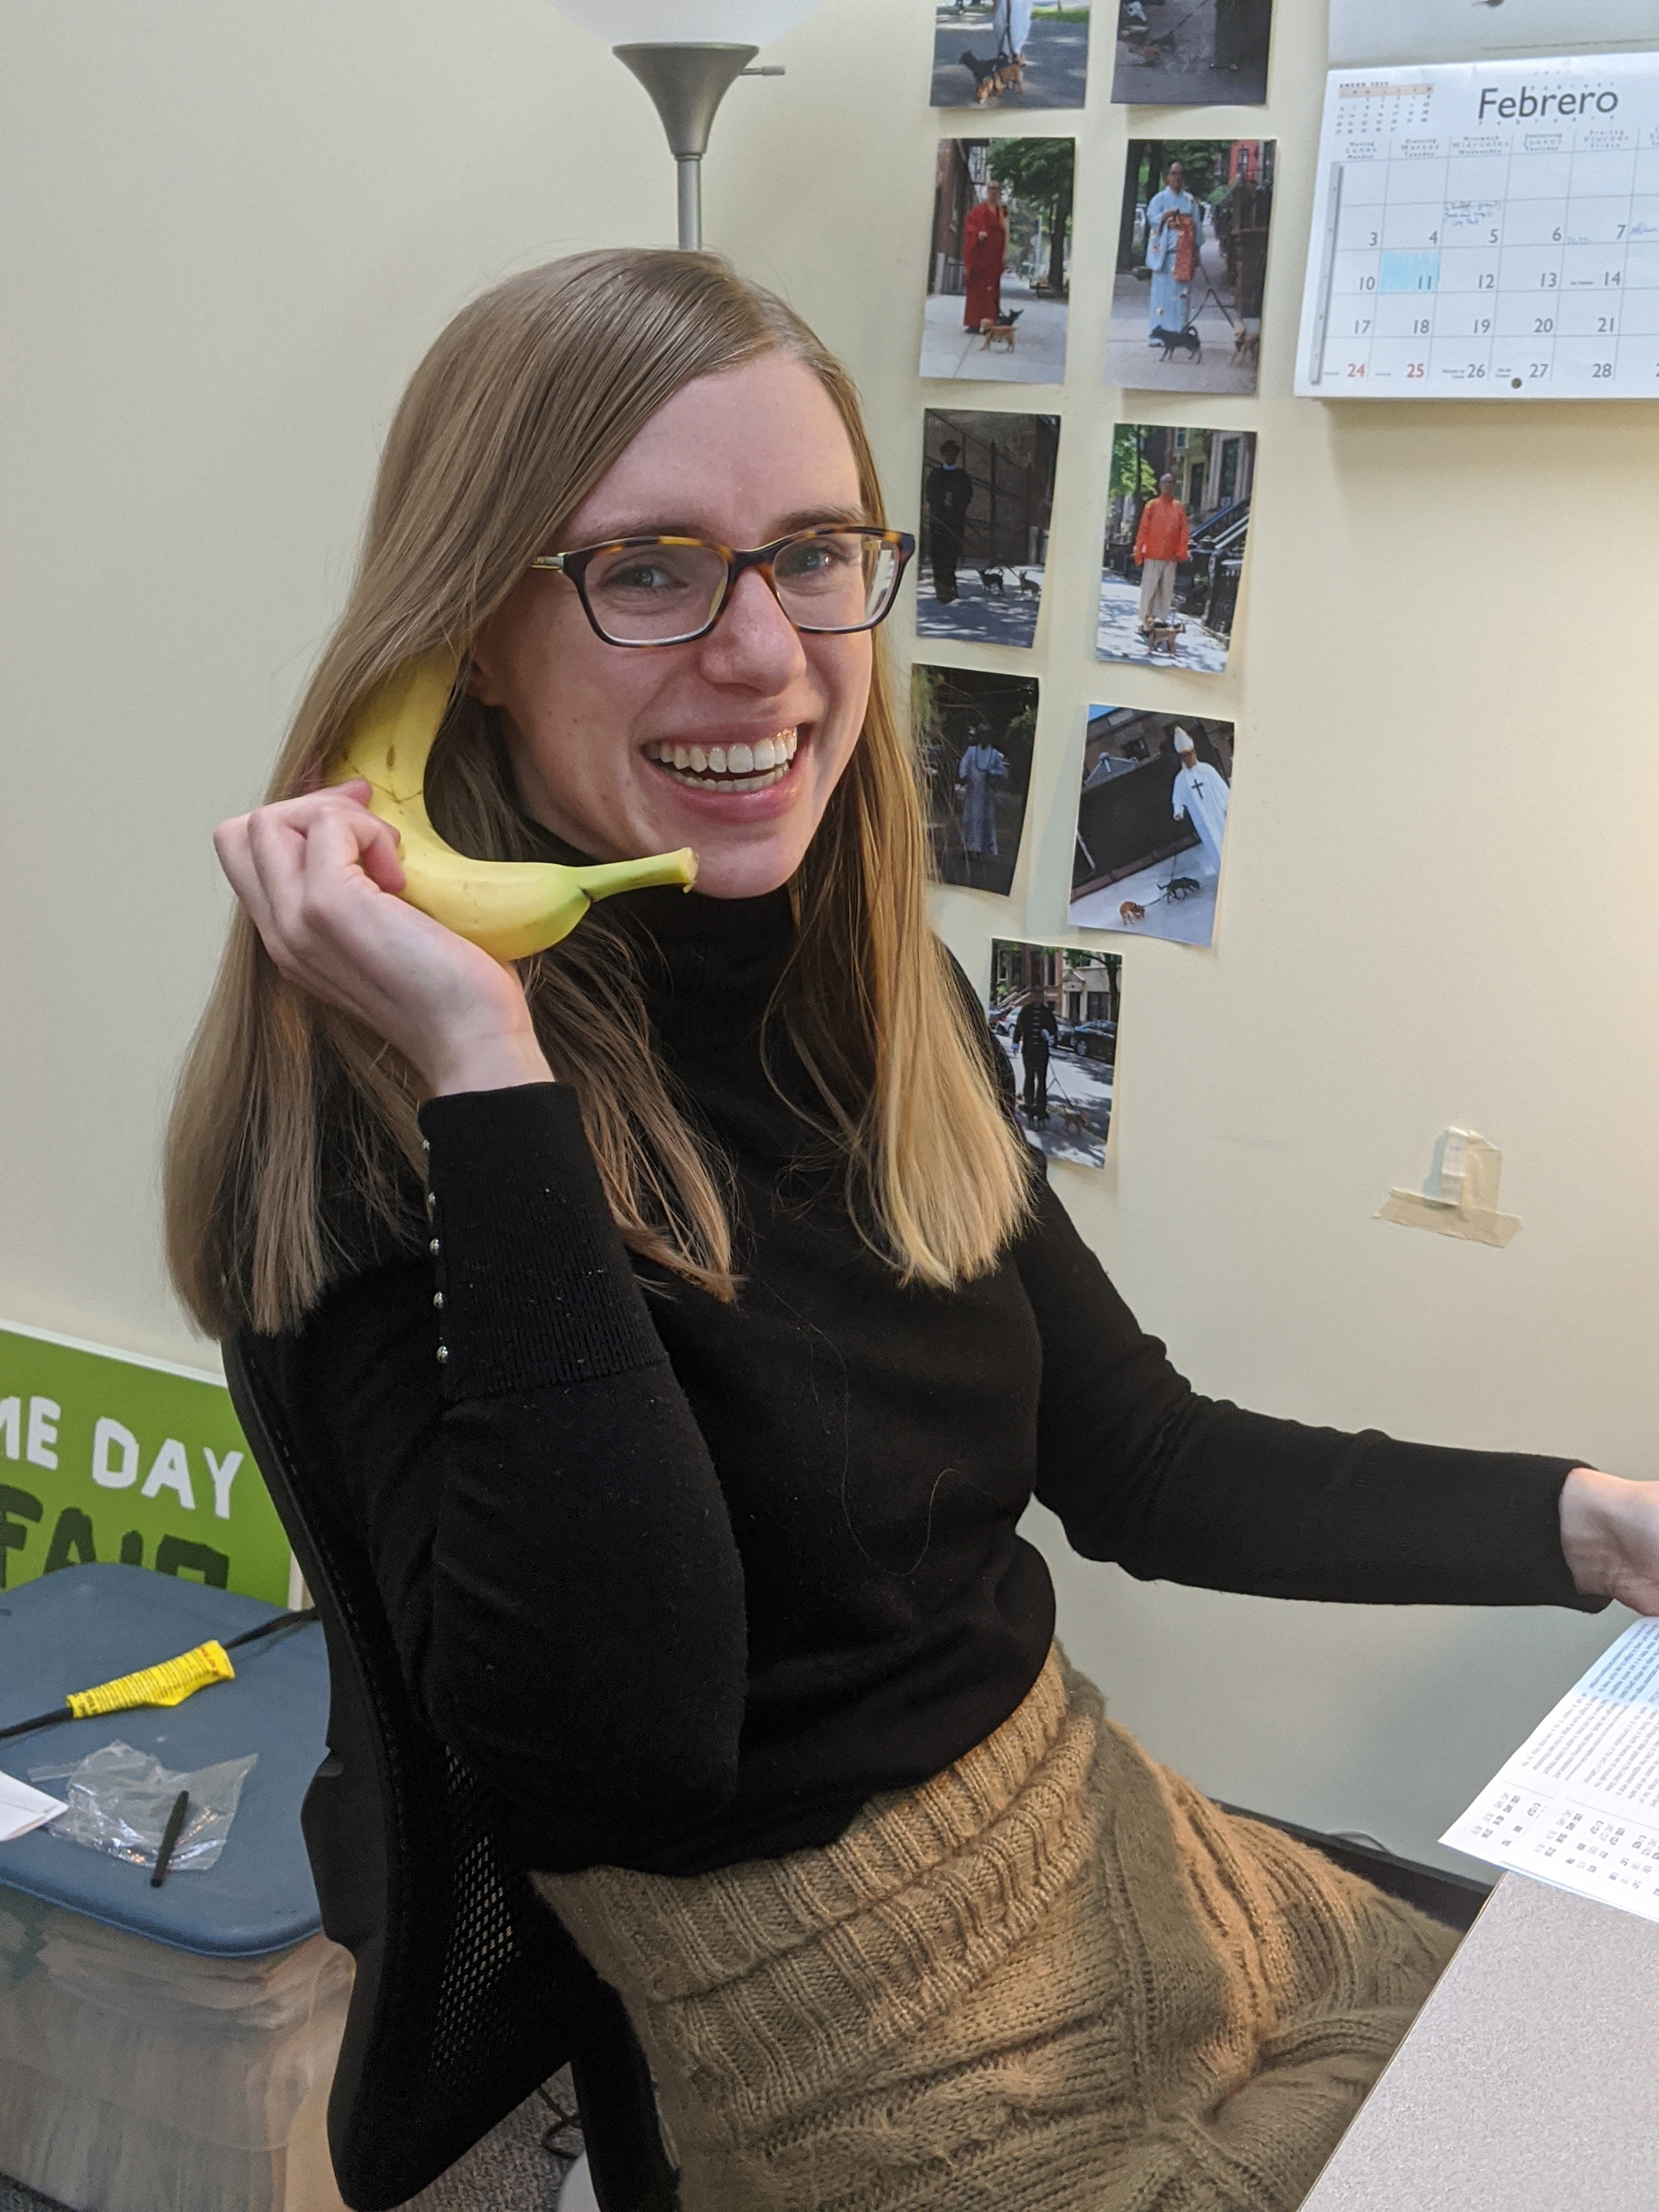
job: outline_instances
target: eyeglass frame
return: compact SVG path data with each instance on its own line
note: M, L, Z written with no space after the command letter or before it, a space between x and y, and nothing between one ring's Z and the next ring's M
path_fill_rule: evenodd
M854 635L874 629L890 615L906 568L917 550L914 534L872 525L824 524L791 532L760 548L737 550L715 541L667 532L633 536L533 557L528 565L532 571L561 574L573 585L590 626L601 641L620 649L653 649L697 641L713 632L731 600L737 581L748 569L758 569L787 620L800 634L816 635ZM726 563L726 576L707 620L699 629L668 639L622 640L611 636L602 627L588 599L585 578L588 564L601 554L653 546L698 546L720 555ZM849 535L874 539L897 550L897 566L886 601L876 614L856 624L822 627L797 623L783 605L772 570L776 557L788 545L817 538Z

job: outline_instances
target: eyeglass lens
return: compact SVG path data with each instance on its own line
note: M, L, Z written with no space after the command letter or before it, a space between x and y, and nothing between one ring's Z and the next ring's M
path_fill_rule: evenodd
M617 548L601 552L588 564L584 582L593 617L605 635L618 643L665 642L695 634L708 623L726 583L726 562L714 548L696 544L662 544ZM897 548L850 531L791 539L775 556L772 571L776 594L786 615L803 630L858 629L884 611L896 580Z

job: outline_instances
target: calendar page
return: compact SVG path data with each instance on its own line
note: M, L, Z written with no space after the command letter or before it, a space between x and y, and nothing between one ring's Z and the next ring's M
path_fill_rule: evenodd
M1294 386L1301 397L1388 398L1659 398L1659 54L1334 70L1328 80L1316 204Z

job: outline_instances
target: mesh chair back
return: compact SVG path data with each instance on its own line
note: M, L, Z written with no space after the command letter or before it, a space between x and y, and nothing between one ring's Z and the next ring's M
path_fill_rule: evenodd
M331 1668L328 1754L308 1790L301 1816L327 1934L354 1954L356 1975L327 2117L329 2140L340 2192L356 2212L390 2212L443 2172L568 2060L574 2063L597 2193L608 2212L672 2201L672 2177L656 2131L648 2079L619 2004L495 1844L483 1788L423 1725L410 1699L366 1548L321 1480L310 1481L283 1420L267 1340L246 1334L226 1343L225 1364L233 1403L320 1613Z

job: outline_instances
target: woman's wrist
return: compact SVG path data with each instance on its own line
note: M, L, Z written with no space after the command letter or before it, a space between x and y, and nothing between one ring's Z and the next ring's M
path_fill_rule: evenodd
M433 1097L507 1088L553 1081L552 1074L532 1029L447 1041L427 1070Z
M1625 1553L1621 1540L1627 1509L1632 1496L1640 1493L1644 1486L1583 1466L1571 1470L1561 1488L1559 1507L1562 1553L1577 1590L1585 1595L1613 1595Z

